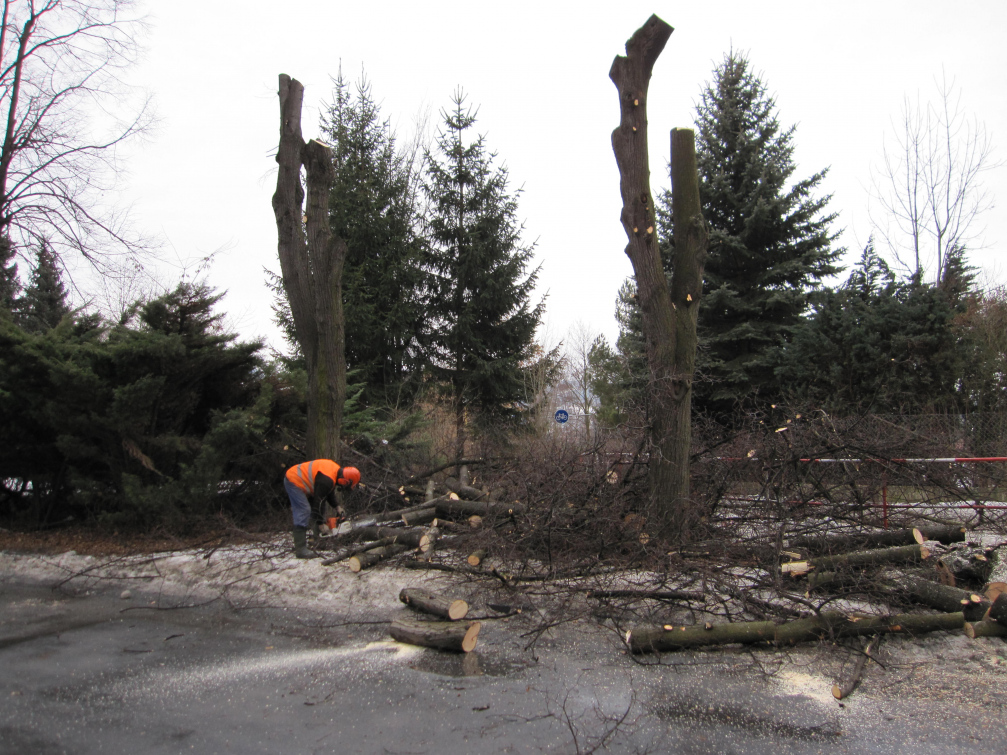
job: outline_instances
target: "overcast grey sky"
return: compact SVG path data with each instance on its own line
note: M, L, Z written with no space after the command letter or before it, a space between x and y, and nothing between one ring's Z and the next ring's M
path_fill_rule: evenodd
M617 288L631 272L619 217L618 177L609 137L618 120L618 101L607 71L631 34L654 12L676 29L654 70L649 105L652 181L655 192L667 185L668 133L672 127L692 127L694 102L728 48L745 51L777 100L781 125L796 124L796 179L830 166L823 192L831 193L849 263L857 258L871 230L867 212L871 170L906 96L929 98L942 71L961 89L964 106L986 124L1001 157L1007 154L1006 47L1007 5L1002 0L974 2L732 2L680 3L627 0L602 5L544 0L341 3L295 0L285 3L256 0L150 0L148 54L134 78L154 94L162 123L152 139L129 158L131 175L127 194L142 228L162 235L172 259L192 260L221 248L208 275L210 283L229 292L222 306L244 337L264 336L279 346L262 268L277 270L275 226L270 204L276 175L272 156L278 139L277 74L286 73L305 83L304 138L317 135L319 104L330 99L332 77L340 67L352 79L364 68L375 96L403 141L411 138L417 115L431 111L433 122L459 85L479 109L478 130L509 169L513 187L525 190L518 208L542 266L538 293L547 294L547 338L556 343L577 320L612 338L616 332L613 316ZM996 208L985 217L985 248L972 257L994 279L1004 283L1007 268L999 262L1007 232L1004 213ZM1007 166L986 174L987 186L1007 203Z

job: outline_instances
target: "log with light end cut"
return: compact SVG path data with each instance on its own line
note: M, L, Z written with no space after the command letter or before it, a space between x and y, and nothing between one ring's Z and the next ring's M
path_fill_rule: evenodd
M493 517L506 517L524 513L525 509L524 505L516 502L509 503L482 502L459 500L442 500L436 504L438 515L444 518L478 516L482 518Z
M910 575L889 571L883 574L879 584L886 586L891 586L905 593L911 598L932 608L952 613L961 611L966 621L976 621L982 618L990 607L990 601L983 596L973 592L931 581Z
M390 628L390 635L397 641L414 645L468 653L475 648L481 627L480 622L459 623L455 622L427 622L403 619L394 621Z
M853 692L860 680L867 662L875 651L882 635L878 634L873 638L862 652L855 665L853 672L847 680L833 686L832 691L833 696L838 700L845 699Z
M976 639L984 637L1007 637L1007 627L989 619L970 623L965 623L964 628L965 634L972 639Z
M320 563L324 566L328 566L345 560L355 555L377 548L395 544L397 538L393 537L387 537L379 540L356 544L345 548L338 552L332 557L325 559Z
M478 549L467 556L467 563L471 566L475 567L479 566L486 557L489 552L485 549Z
M921 614L905 614L882 617L870 616L856 617L837 612L824 612L816 616L779 624L769 621L746 622L689 626L637 627L627 633L626 642L633 653L671 651L704 646L739 643L744 644L770 643L780 645L834 638L890 633L903 633L910 634L961 629L965 623L962 613Z
M833 571L845 568L855 568L896 563L913 563L930 558L933 550L924 545L914 544L911 545L817 557L812 559L781 564L781 573L799 576L815 571Z
M945 544L963 541L969 530L963 526L919 525L915 527L895 530L883 530L840 535L831 535L818 537L806 536L792 538L787 541L787 547L806 548L815 553L824 554L842 553L869 547L877 548L910 545L914 543L921 544L927 541L938 541Z
M396 555L412 550L408 545L396 544L390 545L366 551L362 553L355 555L348 560L348 566L352 572L357 573L381 561Z
M436 506L433 505L416 511L405 512L401 517L402 522L408 526L413 526L432 523L436 518L437 514Z
M402 588L399 597L401 602L415 609L452 621L463 619L468 613L469 607L466 601L458 599L452 600L421 588Z

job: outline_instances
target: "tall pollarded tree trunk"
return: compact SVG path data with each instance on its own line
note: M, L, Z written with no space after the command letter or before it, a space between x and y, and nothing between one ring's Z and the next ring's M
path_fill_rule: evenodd
M706 247L706 235L699 204L693 132L677 130L672 133L673 186L676 220L676 244L673 281L670 289L662 266L656 233L654 205L650 185L646 105L652 69L674 29L654 15L626 43L626 56L616 56L609 73L619 92L621 120L611 137L619 171L623 206L621 219L628 238L626 253L633 265L638 291L649 372L649 517L651 530L667 537L686 537L691 512L690 497L689 456L691 440L691 398L696 342L696 325Z
M304 86L282 73L279 78L280 120L280 140L276 160L279 166L276 189L272 201L278 232L278 250L284 287L288 298L296 336L305 358L308 375L308 412L305 450L309 458L337 458L342 415L346 392L346 376L341 288L342 271L347 249L342 239L331 234L328 218L328 204L333 175L330 148L314 140L304 143L301 133L301 111ZM306 171L307 204L299 175L302 165Z

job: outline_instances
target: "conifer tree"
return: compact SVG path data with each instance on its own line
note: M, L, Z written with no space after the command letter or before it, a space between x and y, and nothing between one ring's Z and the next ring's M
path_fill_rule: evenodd
M333 100L322 117L322 130L332 148L335 176L330 197L330 221L332 232L345 240L348 250L343 272L343 308L345 320L345 348L347 367L366 386L362 400L369 405L394 403L403 387L415 390L419 371L418 340L423 324L421 242L417 234L416 183L412 162L401 150L387 120L383 120L368 81L363 76L353 89L340 72L334 80Z
M722 413L753 399L774 400L781 391L776 372L785 346L801 323L812 294L822 279L839 271L834 263L843 250L832 248L836 235L829 229L836 216L826 211L830 196L813 197L827 170L794 181L794 126L783 130L776 115L776 102L745 56L731 50L716 69L697 106L697 153L702 213L711 231L699 317L699 368L705 379L696 385L695 404ZM664 194L664 248L671 248L670 195ZM670 264L671 254L665 254L665 265Z
M959 384L967 373L966 352L956 333L955 319L967 306L961 292L923 283L917 275L907 281L897 280L884 260L875 251L872 239L843 286L820 295L813 314L789 344L779 374L787 386L788 398L839 413L862 412L908 412L955 411L960 404ZM971 280L967 267L959 271L960 285L967 291Z
M436 140L436 152L427 154L424 190L430 205L427 227L429 248L427 289L430 324L429 344L432 373L447 389L455 413L457 454L463 458L470 415L483 429L520 416L522 404L528 400L525 377L534 348L534 338L545 304L529 302L539 268L527 272L534 250L521 239L523 227L517 218L517 192L509 192L507 169L493 166L495 154L488 152L482 135L469 141L468 133L476 121L476 113L465 105L465 94L456 92L451 110L442 110L443 125ZM539 359L555 359L547 353Z
M23 329L31 333L40 333L54 328L71 310L67 300L68 295L56 257L49 246L43 241L37 250L36 264L24 293L17 306L17 320Z

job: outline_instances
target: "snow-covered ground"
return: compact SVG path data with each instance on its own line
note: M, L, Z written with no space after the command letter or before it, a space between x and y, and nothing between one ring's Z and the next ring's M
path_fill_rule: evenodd
M73 551L55 555L27 554L0 552L0 573L2 577L66 586L77 590L113 584L121 587L123 600L144 600L162 605L195 604L215 599L222 599L239 606L299 607L326 613L335 609L350 618L387 612L402 607L397 596L403 587L419 585L437 578L431 573L383 567L353 574L343 562L324 567L320 559L296 560L282 537L274 543L176 551L156 554L113 557L81 555Z

